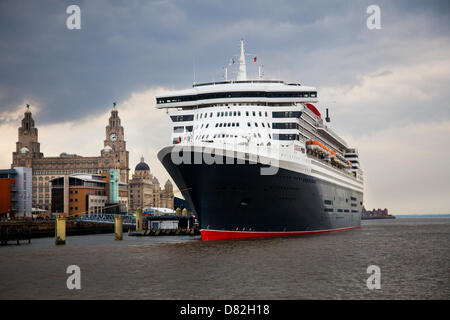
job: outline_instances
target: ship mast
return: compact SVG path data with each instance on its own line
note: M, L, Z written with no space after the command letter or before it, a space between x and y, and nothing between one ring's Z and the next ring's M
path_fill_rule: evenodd
M241 39L241 47L239 61L239 69L237 77L237 80L247 80L246 64L245 60L244 41L245 40Z

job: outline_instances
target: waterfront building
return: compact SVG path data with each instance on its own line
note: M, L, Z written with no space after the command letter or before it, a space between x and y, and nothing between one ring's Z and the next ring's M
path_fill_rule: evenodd
M117 170L118 178L119 182L127 184L129 175L129 153L126 149L126 142L124 138L124 130L116 108L114 104L106 129L106 137L104 141L104 147L100 152L100 156L81 156L74 154L68 154L64 152L58 156L52 157L44 157L44 155L40 150L40 144L38 140L38 131L28 105L23 118L21 126L18 130L18 140L16 144L16 150L12 156L13 160L12 167L27 167L32 168L32 204L33 208L38 208L47 210L51 210L51 190L49 181L58 177L68 177L77 173L93 174L108 173L112 170Z
M68 176L58 177L50 180L52 192L51 204L52 206L52 213L68 213L69 216L81 215L87 213L127 213L128 209L128 195L127 184L118 181L118 174L114 169L107 173L93 174L75 174Z
M136 165L134 173L129 183L129 204L130 210L135 210L140 207L143 208L148 208L152 207L157 208L168 208L173 209L174 207L173 185L168 179L164 186L164 189L161 189L158 179L151 174L149 165L144 162L144 158L141 156L141 161Z
M389 216L389 213L387 208L383 209L377 208L379 209L368 210L367 211L363 205L361 215L362 213L362 217L385 217Z
M31 183L32 175L32 169L24 167L16 167L12 169L0 170L0 215L8 215L11 217L31 217L32 215L31 199L32 187Z

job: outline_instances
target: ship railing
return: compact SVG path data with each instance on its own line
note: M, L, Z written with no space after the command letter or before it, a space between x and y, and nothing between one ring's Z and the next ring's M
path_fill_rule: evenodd
M203 153L206 149L207 150L217 151L216 154L223 154L223 156L227 156L227 152L231 152L236 153L239 155L244 155L248 158L250 154L262 157L273 158L278 158L283 152L283 148L277 145L270 142L268 143L260 143L260 144L249 142L251 143L243 143L241 144L233 142L234 143L229 143L222 141L212 141L208 142L204 141L191 141L193 142L179 144L180 148L186 147L195 149L197 148L201 148Z
M340 168L333 165L328 161L326 159L322 159L318 157L314 156L313 156L309 154L308 156L312 159L324 165L328 168L334 170L334 171L339 173L344 174L352 178L356 178L352 172L345 168Z

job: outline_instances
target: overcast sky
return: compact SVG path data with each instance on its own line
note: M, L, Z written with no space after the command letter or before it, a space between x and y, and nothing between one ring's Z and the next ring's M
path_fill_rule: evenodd
M17 137L17 131L26 103L30 103L39 133L42 151L47 156L57 155L63 151L83 155L98 155L103 146L104 132L112 102L117 101L125 132L132 170L142 154L162 184L169 177L156 158L157 150L170 142L170 122L165 112L155 110L155 94L166 90L188 88L194 80L199 81L223 80L223 68L239 49L239 39L245 38L247 52L256 54L264 67L265 77L294 81L317 87L320 101L319 110L330 108L333 129L359 149L366 180L365 208L386 207L393 213L450 213L450 153L448 145L450 138L450 1L215 1L101 1L39 1L1 0L0 8L0 168L9 168ZM81 9L81 30L68 30L66 26L66 7L77 3ZM366 9L371 3L381 7L381 30L368 30ZM256 73L255 65L249 64L249 74Z

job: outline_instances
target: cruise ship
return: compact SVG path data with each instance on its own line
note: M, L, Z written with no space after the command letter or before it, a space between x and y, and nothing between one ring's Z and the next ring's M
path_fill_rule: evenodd
M202 240L218 240L299 235L340 231L359 228L363 201L363 173L360 167L357 149L351 147L328 126L330 121L327 108L325 119L318 109L318 94L315 87L275 80L262 79L261 68L254 79L248 78L244 41L241 40L236 80L229 80L225 70L225 81L195 84L189 89L164 93L156 96L156 108L166 109L173 126L170 144L158 152L158 157L198 218Z

